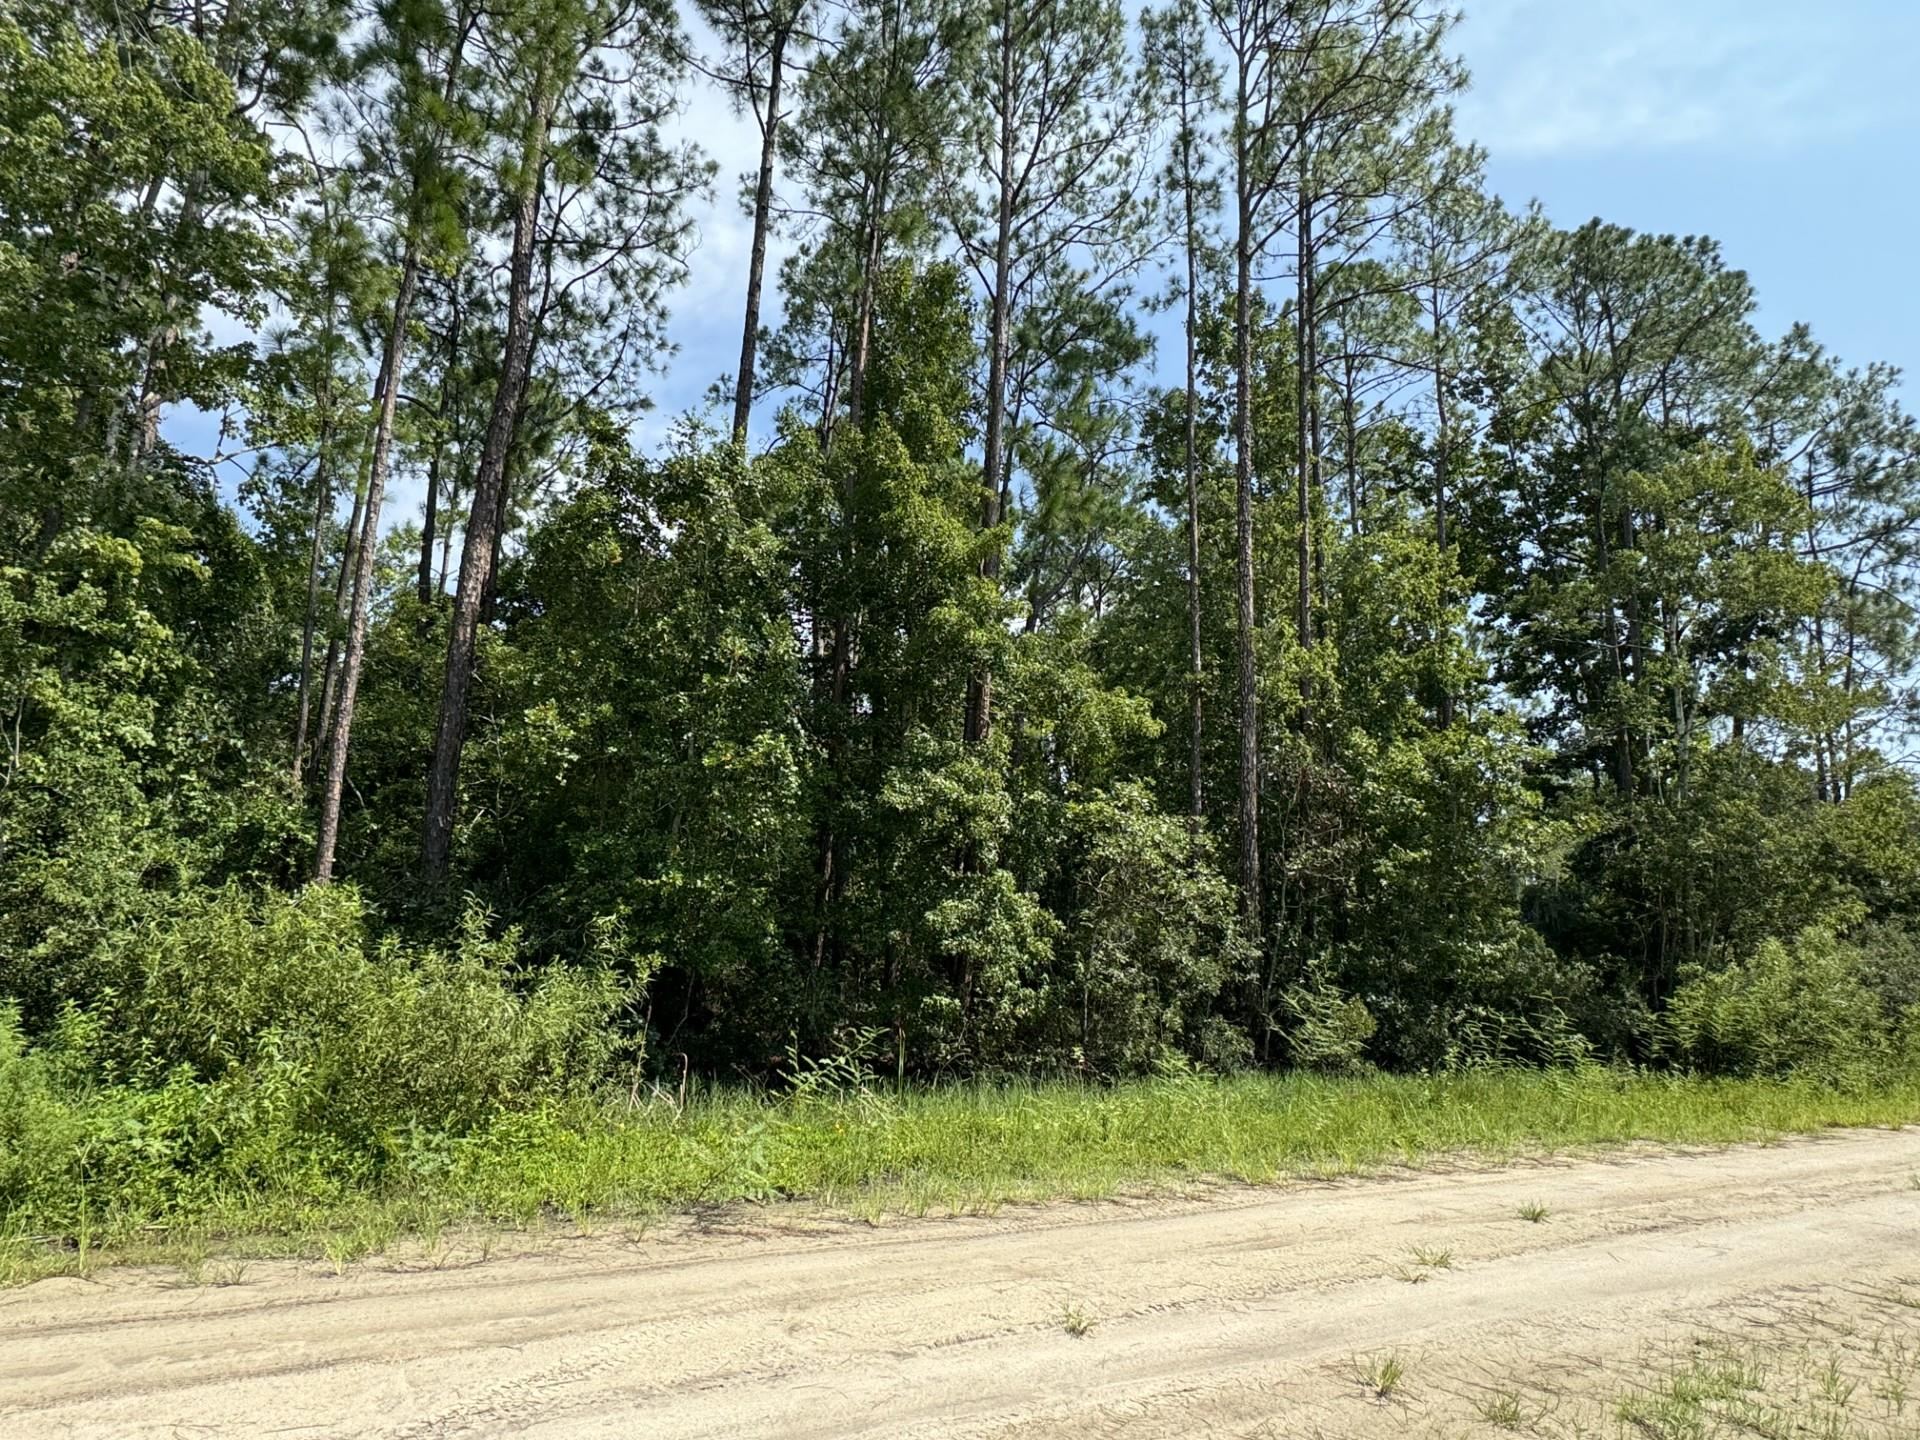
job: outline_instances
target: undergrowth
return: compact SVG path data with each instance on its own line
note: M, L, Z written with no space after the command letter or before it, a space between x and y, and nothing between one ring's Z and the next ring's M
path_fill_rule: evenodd
M1920 1119L1920 1082L1841 1092L1801 1082L1683 1078L1594 1068L1578 1071L1501 1070L1432 1076L1172 1075L1117 1084L982 1082L894 1091L861 1074L803 1077L785 1092L693 1086L686 1094L557 1099L498 1113L463 1135L416 1129L384 1135L382 1159L334 1169L330 1153L303 1153L297 1132L280 1132L278 1150L238 1131L245 1166L221 1169L219 1136L200 1135L203 1150L187 1153L167 1139L168 1117L191 1097L130 1099L109 1087L76 1097L42 1089L34 1098L22 1077L33 1055L0 1051L0 1099L64 1108L65 1140L40 1147L36 1171L0 1154L0 1279L17 1281L116 1261L297 1253L343 1266L403 1234L432 1236L448 1225L588 1224L694 1207L803 1198L855 1218L984 1211L1009 1202L1106 1196L1126 1188L1218 1180L1258 1183L1341 1176L1455 1155L1494 1159L1639 1141L1710 1144L1757 1140L1832 1126L1897 1125Z

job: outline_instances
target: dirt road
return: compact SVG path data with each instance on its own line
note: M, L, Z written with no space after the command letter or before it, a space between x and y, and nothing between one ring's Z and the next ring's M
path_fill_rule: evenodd
M455 1250L368 1263L338 1277L322 1265L254 1265L230 1285L188 1284L181 1276L112 1270L91 1281L53 1280L0 1296L0 1436L511 1436L572 1437L1379 1435L1490 1433L1489 1425L1575 1434L1578 1414L1614 1415L1617 1389L1706 1335L1737 1343L1817 1332L1920 1358L1920 1284L1920 1131L1862 1132L1708 1153L1637 1152L1610 1157L1008 1212L993 1218L903 1222L876 1229L774 1211L679 1223L639 1236L572 1237L475 1264ZM1912 1410L1885 1403L1886 1434L1920 1433L1920 1375Z

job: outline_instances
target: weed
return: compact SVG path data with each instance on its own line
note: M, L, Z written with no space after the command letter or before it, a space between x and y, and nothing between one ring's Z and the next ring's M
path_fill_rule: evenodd
M322 1242L325 1255L336 1278L343 1277L352 1262L364 1253L355 1248L350 1238L342 1234L329 1234Z
M1061 1316L1061 1327L1070 1335L1076 1338L1082 1338L1089 1334L1097 1322L1093 1316L1074 1303L1068 1303L1063 1309Z
M1402 1391L1406 1376L1406 1365L1395 1353L1390 1352L1355 1362L1355 1375L1362 1388L1373 1398L1383 1401L1389 1400Z
M1427 1270L1450 1270L1453 1265L1453 1255L1451 1249L1415 1246L1411 1252L1414 1263Z
M1904 1377L1892 1376L1876 1385L1873 1396L1881 1401L1890 1414L1897 1416L1904 1414L1909 1395L1908 1387Z
M1525 1415L1520 1398L1515 1392L1503 1391L1481 1402L1477 1407L1480 1417L1486 1423L1501 1429L1518 1430L1525 1422Z
M676 1107L572 1103L498 1115L461 1137L409 1137L405 1189L383 1193L376 1172L329 1169L338 1152L287 1150L269 1183L206 1172L181 1180L134 1171L125 1193L20 1190L0 1195L0 1284L88 1271L106 1259L191 1265L210 1230L251 1244L259 1254L319 1251L339 1272L404 1229L434 1252L443 1223L529 1224L550 1215L621 1218L776 1195L808 1196L873 1220L904 1213L988 1213L1000 1205L1177 1182L1197 1174L1227 1174L1270 1182L1293 1176L1349 1176L1375 1167L1475 1151L1502 1156L1634 1141L1728 1143L1835 1125L1892 1124L1920 1120L1920 1081L1879 1091L1836 1092L1764 1081L1680 1080L1596 1072L1477 1072L1439 1077L1276 1074L1143 1080L1102 1087L1022 1081L980 1082L883 1094L851 1077L797 1073L790 1094L694 1087ZM1407 1280L1446 1268L1426 1249Z
M1530 1202L1519 1207L1517 1213L1520 1218L1530 1223L1537 1224L1543 1223L1549 1218L1550 1212L1546 1205L1535 1202Z

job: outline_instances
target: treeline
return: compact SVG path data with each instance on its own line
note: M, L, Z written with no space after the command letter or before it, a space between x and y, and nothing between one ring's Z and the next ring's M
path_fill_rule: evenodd
M1709 240L1550 225L1493 197L1450 108L1467 81L1431 0L1176 0L1136 15L1109 0L593 0L218 0L126 6L14 0L0 16L0 985L31 1041L120 1079L221 1075L302 1055L370 1137L425 1112L437 1124L610 1062L762 1074L782 1056L863 1052L910 1076L1035 1069L1113 1075L1170 1063L1422 1067L1595 1056L1769 1073L1889 1064L1920 1035L1920 798L1903 766L1920 629L1920 436L1889 367L1846 368L1804 331L1761 336L1750 283ZM723 184L676 114L701 87L719 87L764 141L740 194L751 221L737 368L657 455L633 445L673 293L698 258L693 206Z

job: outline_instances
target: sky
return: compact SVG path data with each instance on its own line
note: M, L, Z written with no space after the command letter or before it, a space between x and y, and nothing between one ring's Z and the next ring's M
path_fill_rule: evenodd
M1475 80L1456 108L1459 132L1487 148L1491 186L1516 207L1537 198L1555 223L1569 228L1595 216L1646 231L1712 235L1757 287L1762 331L1776 335L1798 320L1849 364L1888 361L1906 369L1909 405L1920 405L1920 286L1914 275L1920 231L1920 0L1460 0L1467 15L1453 37ZM714 198L697 210L700 238L686 285L670 297L674 351L652 386L656 409L640 423L639 442L654 449L680 413L701 406L711 384L736 366L749 231L736 178L757 162L758 132L705 84L691 88L681 128L721 165ZM419 480L397 476L388 523L414 519L421 499ZM189 449L209 426L204 418L182 416L168 430ZM769 276L786 246L776 239Z
M1537 198L1555 223L1569 228L1596 216L1646 231L1712 235L1757 285L1762 331L1776 335L1798 320L1848 363L1890 361L1910 372L1905 394L1920 402L1920 285L1913 282L1920 222L1920 0L1461 0L1466 16L1453 37L1475 80L1456 108L1459 131L1488 149L1491 186L1516 207ZM689 286L674 299L670 335L679 348L655 390L658 409L642 426L642 442L652 441L735 365L748 229L731 179L757 162L757 132L714 95L693 97L687 128L718 158L723 172L715 202L703 208Z
M1920 401L1920 288L1912 278L1920 250L1920 0L1462 0L1466 13L1456 44L1474 74L1474 86L1457 108L1460 130L1487 147L1492 187L1513 203L1537 197L1555 223L1569 227L1596 216L1641 230L1714 236L1729 263L1748 272L1758 290L1761 329L1776 334L1798 320L1848 363L1891 362L1906 370L1909 405Z

